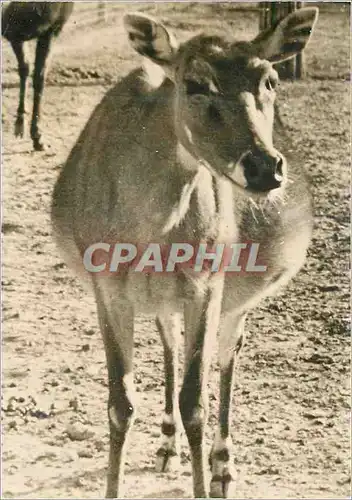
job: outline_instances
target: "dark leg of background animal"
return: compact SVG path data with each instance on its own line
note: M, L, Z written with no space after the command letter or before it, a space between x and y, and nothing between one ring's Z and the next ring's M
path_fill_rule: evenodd
M163 343L164 351L165 385L165 412L162 424L162 442L160 447L157 452L156 469L157 472L165 472L174 469L179 465L180 451L180 424L178 398L178 342L181 333L180 314L166 314L157 316L156 324Z
M212 476L210 487L210 496L213 498L226 498L234 496L229 491L230 485L234 478L231 451L232 453L232 443L229 430L230 426L231 403L233 382L235 365L239 355L243 342L245 315L233 318L229 317L224 319L219 338L220 389L219 416L219 422L209 459Z
M181 416L190 447L192 467L194 496L198 498L207 498L207 489L206 464L204 450L204 434L208 411L207 381L212 349L212 343L216 337L219 323L223 283L221 277L218 276L211 281L211 287L203 296L199 296L185 306L185 373L179 400Z
M108 414L110 430L110 446L106 498L119 498L122 494L121 489L124 473L124 458L128 433L132 424L134 411L133 402L133 376L132 367L133 345L133 309L128 303L123 301L109 300L109 304L104 304L104 299L100 289L95 287L100 325L103 336L106 354L109 382Z
M24 115L26 111L26 88L27 78L29 74L29 65L26 60L25 55L24 46L23 42L11 42L12 47L18 62L18 71L20 79L20 90L19 103L15 125L15 136L23 137L24 133Z
M44 146L41 140L41 134L39 126L41 111L41 104L44 88L46 64L50 49L53 34L49 32L39 37L37 42L35 62L35 66L33 76L33 87L34 91L33 110L31 126L31 136L34 148L36 151L40 151L44 149Z

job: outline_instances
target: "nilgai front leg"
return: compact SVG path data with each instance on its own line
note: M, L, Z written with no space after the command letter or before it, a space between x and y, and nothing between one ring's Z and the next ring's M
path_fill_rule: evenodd
M109 382L108 414L110 431L110 446L107 483L106 498L118 498L122 496L122 484L124 473L124 457L128 432L132 424L134 411L133 398L133 331L134 315L132 305L117 294L113 295L100 288L99 284L95 284L95 292L100 326L103 337L106 355Z
M24 46L23 42L10 42L18 62L18 71L20 79L20 86L19 105L17 110L17 114L15 124L15 136L23 138L24 134L24 116L26 112L26 88L27 80L29 73L29 65L26 60Z
M204 435L208 412L208 398L207 383L213 342L216 338L220 317L223 283L223 276L215 275L209 279L209 287L204 294L199 293L194 299L189 301L185 307L185 367L183 384L180 394L179 400L181 416L190 447L193 479L194 498L208 498L207 490L206 463L204 449Z
M180 420L178 398L178 352L179 340L181 333L181 319L179 314L175 313L173 314L159 314L156 320L156 324L163 343L164 353L165 387L165 411L162 423L162 442L160 447L157 452L156 467L156 472L165 472L177 469L180 459Z
M219 407L218 426L209 458L212 477L210 487L210 497L215 498L226 498L233 496L229 492L229 488L234 478L232 454L232 442L230 432L230 426L231 404L234 373L241 348L242 348L244 339L244 328L246 315L235 316L229 315L223 322L219 337L219 348L220 384L220 396Z
M44 145L41 139L41 134L39 126L41 114L41 103L44 90L46 65L48 56L50 51L51 41L53 36L51 32L48 32L38 38L36 50L35 64L33 76L33 86L34 92L33 109L30 133L34 148L37 151L41 151L44 149Z

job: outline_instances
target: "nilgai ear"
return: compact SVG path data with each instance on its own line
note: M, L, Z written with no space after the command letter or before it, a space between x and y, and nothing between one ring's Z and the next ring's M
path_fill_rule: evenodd
M313 29L318 17L318 8L314 7L310 7L297 10L285 17L274 26L262 32L253 40L252 44L257 50L257 55L261 58L266 59L274 63L280 62L294 56L305 48L311 36Z
M140 54L149 58L154 62L160 65L167 65L172 61L174 56L178 49L178 45L172 34L166 28L163 24L149 16L137 12L124 15L124 25L129 37L130 44Z

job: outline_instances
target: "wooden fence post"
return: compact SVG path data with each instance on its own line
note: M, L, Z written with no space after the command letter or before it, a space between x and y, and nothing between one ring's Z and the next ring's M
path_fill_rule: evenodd
M280 19L297 9L302 8L304 2L292 2L279 1L275 2L259 2L260 10L260 15L259 26L260 30L266 29L275 24ZM275 66L281 79L294 79L303 78L305 74L304 61L304 55L301 53L295 57Z
M106 22L107 20L107 8L106 1L104 0L99 0L98 7L98 22Z
M296 57L296 69L295 67L296 72L295 75L296 79L304 79L306 75L305 70L305 58L304 51L301 51ZM302 9L300 8L304 7L304 2L297 2L297 9Z

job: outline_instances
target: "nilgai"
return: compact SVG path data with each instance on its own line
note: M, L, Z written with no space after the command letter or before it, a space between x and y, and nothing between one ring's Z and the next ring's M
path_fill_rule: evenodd
M125 14L124 23L132 47L145 58L146 63L123 78L102 100L93 113L70 154L54 189L52 209L52 224L57 243L72 268L87 276L94 291L107 360L109 386L108 415L110 430L110 449L106 497L121 497L127 436L135 413L135 398L133 390L133 353L134 315L141 312L153 314L163 343L165 363L165 412L161 426L162 440L156 459L157 470L166 471L178 457L181 419L190 446L194 496L227 498L232 477L231 466L230 409L234 367L242 344L246 314L265 297L274 293L294 276L304 263L312 229L311 200L302 162L276 114L274 106L278 76L272 64L294 56L306 46L318 15L318 8L305 8L292 13L250 42L236 41L221 36L200 34L179 45L165 26L156 20L140 13ZM257 245L257 258L266 272L214 272L212 267L203 266L200 273L191 267L176 267L173 272L137 272L136 268L126 266L119 272L94 272L82 264L92 244L112 245L116 242L137 245L161 244L164 249L174 244L207 245L212 249L230 244ZM211 356L219 329L220 393L218 423L209 459L211 473L210 492L207 484L204 436L208 410L207 382ZM177 391L177 350L182 316L184 320L184 375L181 391ZM106 251L91 255L93 267L110 257Z
M41 111L41 102L44 89L46 64L50 49L53 36L57 36L60 32L72 13L74 2L22 2L14 1L2 7L2 35L10 42L18 62L18 71L20 79L20 90L19 103L15 125L15 136L24 137L24 116L26 112L26 85L29 72L29 65L26 59L24 44L27 40L37 39L35 62L33 77L34 98L30 133L34 149L40 152L44 147L39 126Z

